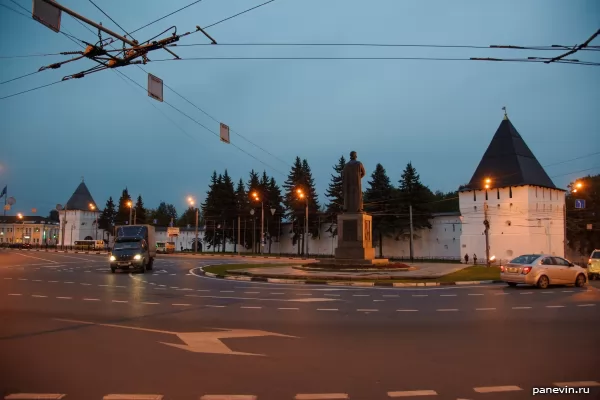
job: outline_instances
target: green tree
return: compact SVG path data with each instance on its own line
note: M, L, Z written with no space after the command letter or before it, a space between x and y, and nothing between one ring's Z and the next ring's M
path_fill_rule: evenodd
M430 210L432 213L455 212L460 212L459 205L458 191L452 191L445 193L440 191L436 191L433 195L432 203L430 205Z
M112 228L115 223L115 220L117 213L115 209L115 205L112 197L109 197L108 202L107 200L106 205L99 218L98 225L99 223L99 228L110 233L108 234L112 236L113 230Z
M235 193L236 207L237 214L241 219L245 220L249 213L249 202L248 197L243 180L240 178L237 185ZM240 240L236 240L234 246L234 252L237 252L237 243L239 242L246 249L248 244L246 232L244 229L243 235Z
M268 235L269 241L269 254L271 251L273 237L275 237L277 242L280 242L281 226L281 220L283 217L285 209L282 204L283 200L281 190L276 181L273 177L270 177L267 186L268 210L265 210L266 215L268 215L268 220L266 231L270 234ZM273 214L272 210L276 211Z
M570 184L566 197L567 241L569 247L584 257L589 257L592 251L599 248L600 238L600 174L591 176L589 175ZM575 200L585 200L585 208L581 209L575 208Z
M247 181L249 208L249 213L253 210L255 214L250 214L250 225L248 239L252 245L250 247L253 253L258 252L258 243L260 243L260 220L261 216L260 203L256 198L262 199L264 196L263 190L258 173L253 170L251 170L248 182Z
M373 241L376 237L379 244L379 256L383 258L383 237L392 237L396 230L397 218L394 214L394 209L393 198L395 189L391 184L385 169L381 164L377 164L369 182L368 180L369 188L365 191L364 198L364 202L365 210L372 215L373 223Z
M163 201L161 201L150 217L151 220L155 220L157 221L156 225L159 226L166 227L170 225L171 221L176 222L177 220L177 213L176 209L173 204L168 204Z
M60 220L59 216L59 212L58 211L54 209L55 210L51 210L49 213L48 219L52 222L59 222Z
M117 212L115 219L115 225L124 225L129 223L131 209L129 205L131 201L131 197L128 192L127 187L123 191L119 201Z
M329 200L325 210L326 219L331 221L331 226L326 230L334 236L338 235L336 219L337 215L343 212L343 197L342 174L343 169L346 163L345 157L341 156L337 163L333 168L336 174L331 174L331 180L326 191L326 196Z
M321 216L319 212L320 208L312 174L310 167L306 159L302 160L297 156L295 162L291 169L287 179L283 186L285 190L284 203L287 210L287 220L293 222L293 245L300 237L304 238L305 209L307 199L308 201L309 219L308 217L309 232L313 238L317 238L319 234L318 222ZM298 249L298 254L304 254L305 248L303 240ZM301 198L298 194L297 190L301 190L305 196Z
M177 221L177 226L180 227L195 227L196 221L196 208L192 206L189 206L182 214Z
M139 224L144 224L148 223L147 218L147 211L144 207L144 206L141 195L139 195L137 199L135 207L135 211L136 223Z
M222 242L221 251L224 253L226 249L226 242L234 242L235 232L234 227L236 226L237 212L236 195L233 181L227 171L225 169L219 188L219 193L218 197L221 211L221 244Z
M396 203L397 204L396 211L400 214L398 220L399 224L397 226L402 234L410 231L409 206L412 206L413 222L413 232L426 228L431 229L430 221L432 217L430 209L430 203L433 199L433 195L429 188L423 185L420 180L420 177L410 161L403 172L399 184L398 192Z
M220 216L218 198L219 194L218 192L222 182L222 176L218 175L215 170L213 172L205 200L201 207L205 223L205 233L204 242L208 245L205 247L215 250L218 243L217 232L217 224Z

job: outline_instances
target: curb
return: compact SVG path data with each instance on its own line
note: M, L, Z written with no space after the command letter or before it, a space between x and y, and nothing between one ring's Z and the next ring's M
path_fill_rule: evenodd
M481 284L492 284L503 283L503 281L497 280L469 281L443 282L418 282L412 283L408 282L404 283L396 282L375 282L353 281L319 281L307 279L295 279L271 278L255 276L233 275L224 275L216 274L204 271L205 267L211 266L207 265L198 268L201 275L213 278L229 280L250 281L259 282L287 284L341 286L362 287L423 287L446 286L476 285Z

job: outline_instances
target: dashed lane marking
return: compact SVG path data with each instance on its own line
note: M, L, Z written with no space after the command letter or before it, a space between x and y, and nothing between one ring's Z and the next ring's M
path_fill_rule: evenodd
M164 395L145 394L110 394L103 397L103 400L162 400Z
M117 303L128 303L128 301L122 300L112 300L112 302Z
M91 286L91 284L87 283L80 283L81 285L86 286Z
M519 294L524 295L529 295L534 293L532 292L522 292Z
M87 301L100 301L100 299L92 298L85 298L82 300Z
M508 295L511 293L496 293L493 295Z
M279 293L270 293L270 295L283 295L286 293L281 293L283 292ZM258 293L257 291L256 293ZM325 295L327 295L326 293Z
M399 295L382 295L382 297L399 297Z
M317 309L317 311L338 311L338 309Z
M72 298L73 297L60 296L55 297L58 299L64 299L71 300Z
M244 309L262 309L262 307L256 306L242 306L239 308Z
M428 295L424 295L418 294L420 295L413 294L412 297L428 297Z
M228 290L222 290L219 292L224 293L233 293L236 291Z
M299 310L299 308L276 308L279 310Z
M12 296L20 296L23 294L10 293L7 295Z
M546 306L546 308L563 308L566 306L560 305L550 305Z
M563 386L572 387L595 387L600 386L600 383L596 381L580 381L576 382L557 382L553 384L556 386L565 387Z
M449 312L460 311L457 309L438 309L435 311L442 312Z
M458 295L454 294L444 294L440 295L440 297L455 297Z
M395 311L399 312L417 312L420 310L412 309L399 309Z
M244 294L258 294L261 292L252 291L254 292L244 292Z
M200 396L200 400L256 400L258 396L250 395L205 395L201 397Z
M187 303L173 303L170 305L175 306L191 306L191 304Z
M489 393L504 392L515 391L519 391L524 390L517 386L512 386L508 385L510 386L502 386L482 387L478 387L474 388L474 391L478 393Z
M376 309L358 309L355 311L360 312L377 312L380 310Z
M525 306L519 306L515 307L512 307L512 309L530 309L533 307Z
M566 293L572 293L575 291L571 290L564 290L561 292Z
M470 293L467 295L472 296L482 296L485 294L477 293Z
M74 284L74 282L68 281L63 282L66 284Z
M142 302L142 304L151 305L157 305L161 303L153 302Z
M37 279L35 279L31 281L35 282L41 282L41 280Z
M47 298L47 296L45 295L31 295L31 297L42 298Z
M552 294L556 292L550 291L543 291L545 292L541 292L539 293L546 294Z
M496 308L476 308L476 311L491 311L496 310Z
M7 280L11 280L13 278L10 277L6 277L3 279Z
M296 400L342 400L349 399L349 395L344 393L325 393L321 394L298 394L293 398Z
M341 296L338 294L324 294L324 296L339 297Z
M224 308L227 306L223 305L205 305L205 307L218 308Z
M437 395L437 392L432 390L417 390L415 391L400 391L388 392L388 397L394 398L405 397L424 396L428 396Z
M5 400L40 400L63 399L65 396L65 394L52 394L48 393L44 394L37 393L20 393L16 394L11 394L4 397Z
M353 297L370 297L370 295L360 294L354 294Z
M18 278L18 280L22 281L26 281L29 279L25 278Z
M52 281L48 281L48 283L57 283L60 281L53 280Z
M593 307L596 305L594 304L582 304L578 305L578 307Z

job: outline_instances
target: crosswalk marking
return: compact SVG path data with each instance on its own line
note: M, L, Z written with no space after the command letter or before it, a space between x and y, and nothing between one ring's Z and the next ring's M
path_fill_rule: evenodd
M61 399L65 397L65 394L46 394L24 393L20 393L16 394L11 394L3 398L6 400L40 400Z
M296 400L340 400L349 399L348 394L342 393L325 393L321 394L298 394L293 398Z
M388 397L395 398L403 397L424 396L428 396L437 395L437 392L432 390L418 390L416 391L402 391L388 392Z
M554 385L562 387L566 386L571 387L595 387L600 386L600 383L596 381L580 381L576 382L555 382Z
M474 391L478 393L491 393L500 392L517 391L524 390L517 386L513 386L507 385L509 386L502 386L482 387L478 387L474 388Z

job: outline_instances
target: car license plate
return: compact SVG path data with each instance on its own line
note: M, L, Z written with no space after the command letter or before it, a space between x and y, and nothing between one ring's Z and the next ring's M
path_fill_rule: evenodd
M517 268L513 268L515 267L511 268L508 268L508 272L515 273L517 272Z
M126 266L130 264L129 262L119 262L118 265L121 266Z

